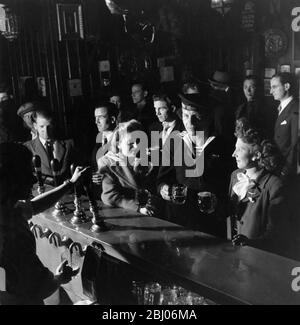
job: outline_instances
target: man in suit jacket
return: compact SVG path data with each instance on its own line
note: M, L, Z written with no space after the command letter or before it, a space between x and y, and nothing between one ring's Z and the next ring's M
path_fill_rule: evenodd
M297 154L298 132L298 126L299 104L293 96L293 92L295 88L292 74L285 72L283 73L279 73L273 76L271 80L271 87L270 92L273 96L275 100L280 101L280 104L278 108L278 116L275 124L274 135L274 139L285 159L285 165L282 172L283 177L289 176L297 173Z
M70 139L66 140L60 140L55 137L54 126L54 122L52 114L48 111L39 109L33 113L33 124L38 136L33 140L25 142L24 144L34 155L38 155L41 159L41 172L46 177L46 181L52 182L53 178L53 174L51 166L51 162L54 158L58 160L60 167L58 174L61 180L70 177L70 165L75 162L75 153L73 140Z
M91 160L91 164L93 172L92 180L93 182L93 191L96 197L99 199L102 191L102 175L98 171L98 161L108 152L110 147L114 129L116 128L117 123L117 119L119 111L116 105L106 101L96 103L94 113L96 127L97 125L98 133L96 139L96 143L93 149Z
M134 114L134 118L140 122L144 128L147 133L149 130L150 125L154 123L156 120L155 112L152 101L148 99L148 91L145 83L143 82L135 82L132 86L132 100L134 105L133 110Z
M181 120L176 113L176 107L168 95L164 93L159 93L154 95L153 96L153 101L158 121L154 123L150 126L150 138L149 140L151 145L150 149L152 152L152 157L154 156L154 152L158 154L159 162L161 162L161 154L166 144L170 138L171 134L173 135L184 130L183 124ZM155 134L151 132L157 132Z
M113 132L117 125L118 109L116 105L112 103L103 101L104 102L96 103L94 113L95 119L95 123L98 129L98 133L96 139L96 143L93 150L92 157L92 166L94 170L97 170L97 160L106 153L108 152L110 143L112 138Z

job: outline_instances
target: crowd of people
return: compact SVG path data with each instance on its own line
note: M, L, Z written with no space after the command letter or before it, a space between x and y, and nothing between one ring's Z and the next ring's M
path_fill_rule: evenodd
M55 131L55 117L39 102L24 103L16 114L23 119L24 127L27 131L22 133L24 144L14 144L17 138L10 134L16 121L5 118L9 105L1 105L0 116L1 131L0 158L0 175L1 197L0 230L6 236L0 236L0 261L11 274L11 283L17 284L24 280L22 274L17 271L20 261L15 261L11 258L14 248L11 242L17 238L23 246L28 239L31 258L36 259L33 242L25 222L32 214L51 206L60 195L64 194L70 181L74 183L85 173L85 169L78 167L72 177L70 173L70 164L91 166L95 194L107 205L136 211L142 214L164 219L180 225L226 239L230 239L234 245L249 245L297 259L300 257L297 247L300 238L297 193L299 182L297 176L299 103L295 94L296 86L294 76L287 72L275 74L270 81L270 93L277 103L273 109L268 107L261 92L259 79L251 74L243 80L244 102L234 108L230 96L229 74L217 70L208 83L209 89L194 81L186 82L179 93L169 93L162 89L151 95L144 82L134 82L131 87L132 104L127 106L120 92L115 90L94 104L94 117L98 133L88 158L82 156L81 151L71 139L60 139ZM41 157L41 169L45 182L53 182L52 160L57 158L60 168L59 175L62 180L70 179L58 187L30 201L29 190L33 184L33 177L30 165L32 154ZM47 287L30 288L37 291L37 301L51 292L58 284L71 279L62 275L62 271L54 276L45 270L39 261L34 260L39 277L47 278ZM17 287L12 287L12 292L22 296ZM24 221L19 214L26 215Z

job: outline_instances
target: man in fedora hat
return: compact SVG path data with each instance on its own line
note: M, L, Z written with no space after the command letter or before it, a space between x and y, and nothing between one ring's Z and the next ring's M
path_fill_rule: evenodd
M215 71L211 79L208 79L211 86L213 88L221 91L228 92L230 88L229 85L230 81L230 77L228 73L223 71L217 71L219 70Z
M234 134L234 113L232 107L230 82L231 78L228 72L216 70L213 75L212 78L208 79L210 86L210 90L211 108L214 112L215 124L215 132L220 135L226 140L226 144L228 152L230 152L233 150L235 141L233 134Z
M225 205L229 173L226 173L226 153L224 150L224 144L221 138L213 135L211 126L214 124L214 116L209 107L209 99L197 94L180 94L182 105L182 119L185 130L178 135L181 140L180 145L176 146L175 152L171 154L170 166L164 165L160 167L158 178L158 190L168 207L168 217L170 221L195 229L215 235L225 237ZM198 199L203 193L207 193L216 204L212 204L210 211L201 210ZM179 185L186 190L186 198L183 204L177 204L172 193ZM178 159L180 154L182 159Z

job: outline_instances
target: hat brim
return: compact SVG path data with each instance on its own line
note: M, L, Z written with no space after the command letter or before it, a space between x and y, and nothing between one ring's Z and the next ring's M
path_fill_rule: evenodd
M186 98L183 94L178 94L182 102L183 103L188 106L188 110L195 111L200 111L204 113L208 113L209 111L209 104L202 99L203 103L199 103L189 99L190 98ZM205 102L205 106L204 104Z
M33 112L37 109L31 108L27 108L29 109L20 109L17 111L17 115L20 117L23 117L26 113Z
M228 86L230 85L223 83L222 83L209 79L208 78L209 83L214 86L220 88L224 89L224 90L230 87Z

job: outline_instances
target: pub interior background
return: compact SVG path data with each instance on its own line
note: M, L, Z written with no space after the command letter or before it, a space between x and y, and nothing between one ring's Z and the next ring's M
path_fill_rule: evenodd
M214 70L227 71L231 77L230 85L233 95L232 107L237 107L243 100L242 82L246 75L251 74L257 75L263 82L265 102L275 110L277 105L270 93L270 79L275 72L288 71L300 75L300 31L292 29L292 21L298 17L292 14L292 9L300 5L298 0L228 0L223 2L224 8L212 8L212 0L120 0L111 2L117 4L113 13L105 0L6 0L0 1L6 7L5 14L6 20L1 17L0 54L0 82L7 83L16 108L26 102L37 100L44 102L57 117L62 137L73 139L83 156L89 156L97 133L94 121L94 100L105 95L114 87L121 90L126 102L130 103L131 84L133 80L147 80L149 88L154 92L162 85L166 90L178 93L185 81L192 79L197 81L206 92L209 86L208 79L212 77ZM70 290L82 290L82 284L76 282ZM208 290L208 295L218 301L217 294ZM185 286L192 288L191 282L187 281ZM238 302L224 299L225 303ZM110 304L115 298L106 301ZM59 300L56 295L52 301ZM128 10L124 16L124 7ZM287 302L294 303L293 299Z
M266 80L265 69L274 69L279 72L281 65L289 65L292 72L300 66L300 46L297 40L298 34L291 29L291 9L297 6L297 1L251 1L256 6L250 11L245 10L246 1L232 1L229 11L223 15L211 8L211 1L207 0L171 1L161 1L157 0L145 1L124 0L120 4L131 9L128 33L125 32L124 21L121 14L111 14L104 1L32 1L10 0L6 2L18 18L15 34L9 39L1 36L1 68L4 74L9 77L10 88L17 106L40 96L48 102L53 112L58 115L60 127L67 137L74 137L84 149L88 141L81 136L86 133L93 114L90 105L92 99L106 90L107 81L115 87L121 87L127 95L132 80L144 79L149 81L150 88L155 89L161 78L158 64L174 68L174 79L165 83L167 87L179 88L182 83L192 77L206 83L215 70L228 71L232 78L236 106L241 102L242 94L241 83L248 70ZM83 20L67 27L71 29L65 32L62 25L59 32L57 3L81 5ZM271 29L279 32L280 39L273 49L264 45ZM152 44L149 29L144 35L137 25L138 22L154 24L155 28L155 38ZM110 66L108 71L100 71L100 62L109 60ZM44 86L38 90L37 79L43 76ZM70 12L77 15L78 9L75 5ZM165 63L159 63L158 58L163 58ZM272 101L272 97L267 93L267 100Z

